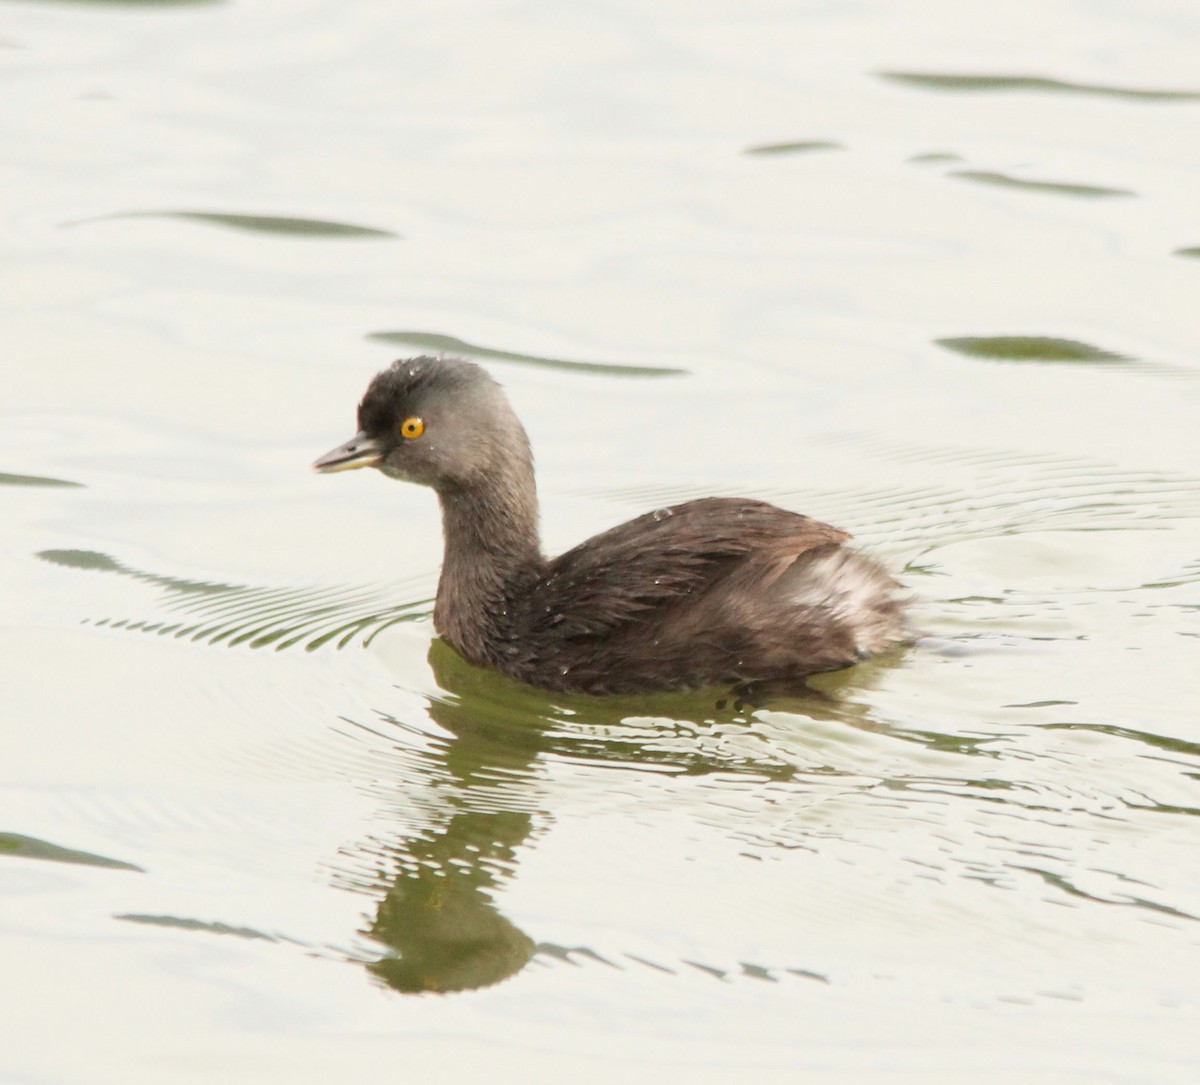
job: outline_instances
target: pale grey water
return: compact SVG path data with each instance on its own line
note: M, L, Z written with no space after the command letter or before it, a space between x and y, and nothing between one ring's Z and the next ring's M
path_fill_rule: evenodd
M1200 732L1196 704L1200 627L1200 217L1197 213L1200 10L1186 0L1083 2L440 4L253 0L237 3L1 3L0 345L0 639L0 1080L20 1083L321 1082L388 1076L547 1081L1194 1082L1200 1072ZM537 694L472 671L432 644L429 610L441 545L433 496L371 475L314 478L306 464L349 432L366 378L399 352L468 352L504 381L536 445L547 543L553 551L644 509L711 492L762 496L844 526L902 571L935 644L824 682L831 699L737 714L705 697L583 702Z

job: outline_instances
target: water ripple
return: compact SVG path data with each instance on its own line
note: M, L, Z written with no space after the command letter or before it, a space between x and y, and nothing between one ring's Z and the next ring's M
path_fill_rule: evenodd
M1188 380L1200 379L1200 369L1144 359L1079 340L1054 336L1026 335L1009 335L963 336L940 338L933 341L939 347L967 357L990 361L1055 365L1078 365L1090 368L1101 368L1107 372L1120 372Z
M1126 189L1082 183L1024 179L997 171L985 170L951 170L948 175L962 180L1035 193L1090 199L1137 196L1136 192Z
M476 345L448 335L419 331L381 331L367 334L366 339L406 347L473 358L529 365L589 374L625 377L662 377L685 375L687 370L675 368L578 361L525 354Z
M845 149L843 144L835 141L814 139L753 145L744 149L743 154L750 156L769 156L786 155L838 150Z
M37 553L38 558L61 567L112 573L161 588L163 595L160 605L166 616L142 619L107 617L84 619L91 625L149 633L207 644L283 650L299 645L310 652L329 644L341 649L354 642L368 644L381 632L398 623L426 618L433 600L426 599L397 603L394 594L376 586L311 588L259 587L187 579L135 569L103 553L81 550L48 550Z
M1128 356L1077 340L1037 335L1019 336L976 336L943 338L935 340L936 344L952 351L971 357L1008 361L1027 361L1049 363L1089 363L1098 364L1127 362L1131 360Z
M953 93L1027 92L1097 96L1144 103L1161 102L1180 102L1200 100L1200 91L1176 89L1132 88L1096 83L1086 83L1039 76L995 74L980 75L921 72L883 71L876 73L880 79L928 90Z
M79 226L101 221L149 218L196 222L246 232L310 239L394 239L399 236L391 231L336 221L291 216L181 210L121 212L98 216L63 224L67 226Z
M49 488L84 488L84 484L72 481L49 477L7 473L0 472L0 486L40 487Z
M92 853L65 847L43 840L18 834L0 832L0 856L11 856L39 860L130 871L142 872L142 868L131 863Z
M1048 530L1154 530L1172 521L1200 517L1200 480L1183 475L1133 470L1094 460L1018 450L991 450L966 447L895 442L872 434L848 434L829 437L823 442L834 447L848 443L889 468L925 463L938 467L939 483L921 486L888 481L869 487L801 491L779 488L752 488L753 494L848 529L871 544L909 551L915 546ZM626 505L668 504L715 491L709 486L673 487L639 484L584 491ZM732 494L748 488L734 484L717 492Z

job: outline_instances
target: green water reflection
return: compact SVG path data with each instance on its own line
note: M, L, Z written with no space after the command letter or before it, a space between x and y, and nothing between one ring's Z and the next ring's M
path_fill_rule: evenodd
M1132 190L1088 184L1018 178L998 171L982 170L951 170L949 176L963 180L1038 194L1043 194L1090 199L1099 199L1136 196Z
M802 140L796 141L754 145L746 148L743 153L752 156L765 156L803 154L814 152L839 150L844 149L841 143L829 140Z
M76 226L95 222L129 219L163 219L194 222L247 232L295 238L316 239L394 239L399 236L390 231L342 222L293 216L248 214L178 210L162 211L139 211L115 213L66 224Z
M599 375L629 377L666 377L686 374L685 369L579 361L513 352L469 343L454 337L437 333L417 331L383 331L371 333L367 336L369 340L438 353L446 353L469 358L515 363L574 372L591 373Z
M991 360L1052 363L1121 363L1132 361L1128 356L1077 340L1047 336L981 336L941 338L935 341L939 346L966 356Z
M83 488L83 484L76 482L50 477L6 473L0 472L0 486L40 487L45 488Z
M542 946L504 915L498 902L506 883L517 877L522 850L554 819L533 787L536 763L551 758L608 766L693 775L747 773L760 781L790 779L796 770L764 750L762 759L726 753L701 741L666 749L633 727L620 734L634 711L643 717L664 709L655 726L667 736L675 723L694 730L748 719L711 691L654 698L614 698L550 695L470 665L441 641L433 642L428 659L442 693L428 699L428 716L450 736L429 756L419 773L454 810L441 826L425 828L382 847L389 861L372 877L352 876L359 889L382 895L365 935L388 948L387 954L367 963L368 970L395 989L406 993L460 991L494 984L522 970L538 953L569 959L579 956L612 964L589 947ZM369 852L347 853L359 871L377 861L380 842L373 841ZM403 734L401 721L384 717L383 724ZM411 771L395 786L414 786ZM767 973L787 966L756 966ZM717 974L722 970L693 963Z
M897 83L929 90L954 93L1028 92L1095 96L1139 102L1183 102L1200 100L1200 91L1184 90L1122 87L1098 83L1089 83L1038 76L994 74L981 75L919 72L884 71L877 73L880 78Z
M302 588L251 586L196 580L155 573L133 567L100 552L84 550L44 550L35 555L42 560L65 568L112 573L162 589L161 607L174 616L152 620L107 616L83 619L96 626L169 636L201 643L283 650L300 645L311 652L330 643L342 648L354 641L367 643L391 625L426 617L433 603L427 599L396 603L385 589L371 586Z
M142 868L130 863L109 857L66 847L43 840L19 834L0 832L0 855L45 861L140 872Z

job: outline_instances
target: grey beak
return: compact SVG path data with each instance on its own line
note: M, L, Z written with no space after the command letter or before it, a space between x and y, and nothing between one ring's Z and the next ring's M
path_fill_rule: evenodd
M313 469L320 473L331 473L379 465L383 456L383 450L378 442L363 432L359 432L349 441L318 458L312 465Z

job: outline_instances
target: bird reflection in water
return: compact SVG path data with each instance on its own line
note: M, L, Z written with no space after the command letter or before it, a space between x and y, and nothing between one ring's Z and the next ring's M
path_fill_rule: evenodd
M368 970L396 990L407 993L461 991L493 985L521 971L536 952L536 942L500 913L493 895L513 872L515 850L529 837L534 822L529 814L504 811L495 813L467 812L455 814L436 838L409 841L408 850L415 867L397 878L381 902L367 934L394 952L368 965Z
M550 720L534 712L519 719L498 701L495 680L480 682L481 675L438 640L430 650L430 662L439 685L448 696L428 699L429 717L454 738L440 748L445 790L459 808L436 832L414 836L401 843L403 870L390 885L366 934L392 951L367 967L392 988L405 993L462 991L493 985L520 971L534 955L537 943L500 913L494 897L515 871L517 851L534 832L534 815L522 810L488 809L484 794L495 791L497 776L516 779L526 775L543 748L541 737Z
M389 952L367 963L368 970L392 988L403 993L463 991L493 985L521 971L535 956L600 958L591 949L540 944L503 914L497 899L517 871L521 850L552 821L533 782L537 762L547 757L674 770L684 775L742 772L777 780L792 778L797 768L763 750L761 760L704 743L646 743L643 730L627 725L628 719L662 713L661 730L670 734L673 720L701 720L688 728L747 722L738 705L717 701L715 691L655 696L595 698L548 694L471 665L440 640L433 641L428 658L442 695L428 698L428 716L452 738L423 754L438 761L420 768L425 779L436 779L439 798L457 808L444 823L385 845L389 857L386 891L365 934ZM804 708L822 714L835 709L832 701L813 699ZM378 841L370 849L378 870ZM369 888L379 893L378 874Z

